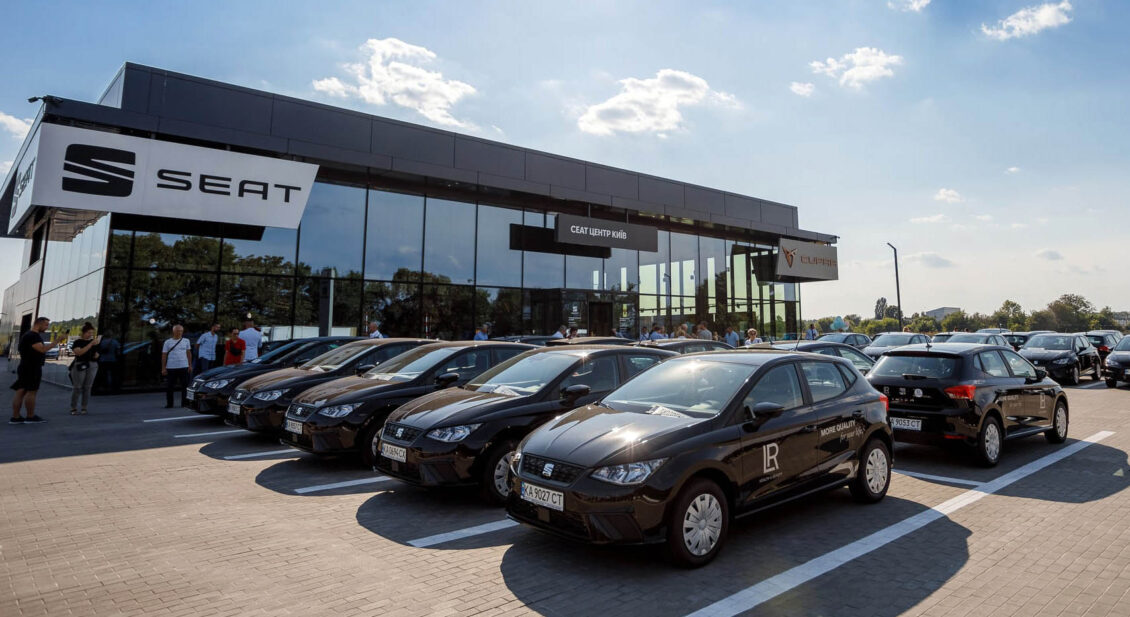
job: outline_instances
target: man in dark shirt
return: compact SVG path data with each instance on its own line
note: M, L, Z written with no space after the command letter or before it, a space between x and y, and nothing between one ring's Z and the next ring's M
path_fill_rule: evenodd
M41 335L48 329L50 322L47 317L38 317L30 330L21 337L18 347L20 359L17 371L17 381L10 387L16 391L13 401L13 413L8 424L32 424L46 422L35 414L36 398L42 376L42 368L46 358L46 352L59 344L55 341L44 343ZM20 407L26 407L26 418L20 416Z

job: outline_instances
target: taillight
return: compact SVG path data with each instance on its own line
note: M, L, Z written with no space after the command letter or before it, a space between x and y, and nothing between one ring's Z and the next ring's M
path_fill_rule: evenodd
M1099 352L1108 352L1110 351L1108 346L1103 345L1098 347Z
M957 400L968 400L972 401L976 392L977 387L974 385L960 385L947 388L943 391L951 398Z
M889 398L884 394L880 394L880 400L883 404L886 410L889 412Z

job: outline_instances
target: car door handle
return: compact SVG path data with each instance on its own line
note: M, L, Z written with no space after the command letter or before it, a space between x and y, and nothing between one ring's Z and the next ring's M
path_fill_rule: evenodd
M802 432L808 433L817 431L817 425L813 424L809 424L811 425L807 425L802 428Z

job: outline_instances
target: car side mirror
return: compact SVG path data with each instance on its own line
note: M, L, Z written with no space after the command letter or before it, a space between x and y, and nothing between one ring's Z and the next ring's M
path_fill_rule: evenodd
M376 364L364 364L356 367L356 374L359 375L363 374L375 368Z
M459 381L460 377L458 373L452 372L439 375L436 379L436 383L439 388L446 388Z
M588 395L591 391L590 386L583 384L577 384L564 388L561 392L561 397L563 404L571 404L580 398Z
M767 401L763 401L755 404L751 409L748 405L745 407L747 419L764 421L779 416L785 410L782 404Z
M1039 382L1043 380L1047 377L1047 370L1040 368L1036 368L1036 378Z

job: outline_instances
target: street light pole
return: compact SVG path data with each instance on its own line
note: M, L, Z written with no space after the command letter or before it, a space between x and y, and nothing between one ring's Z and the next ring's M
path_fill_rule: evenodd
M886 244L894 251L894 259L896 283L896 298L900 332L903 328L903 314L901 300L901 291L899 279L898 262L898 249L889 242Z

